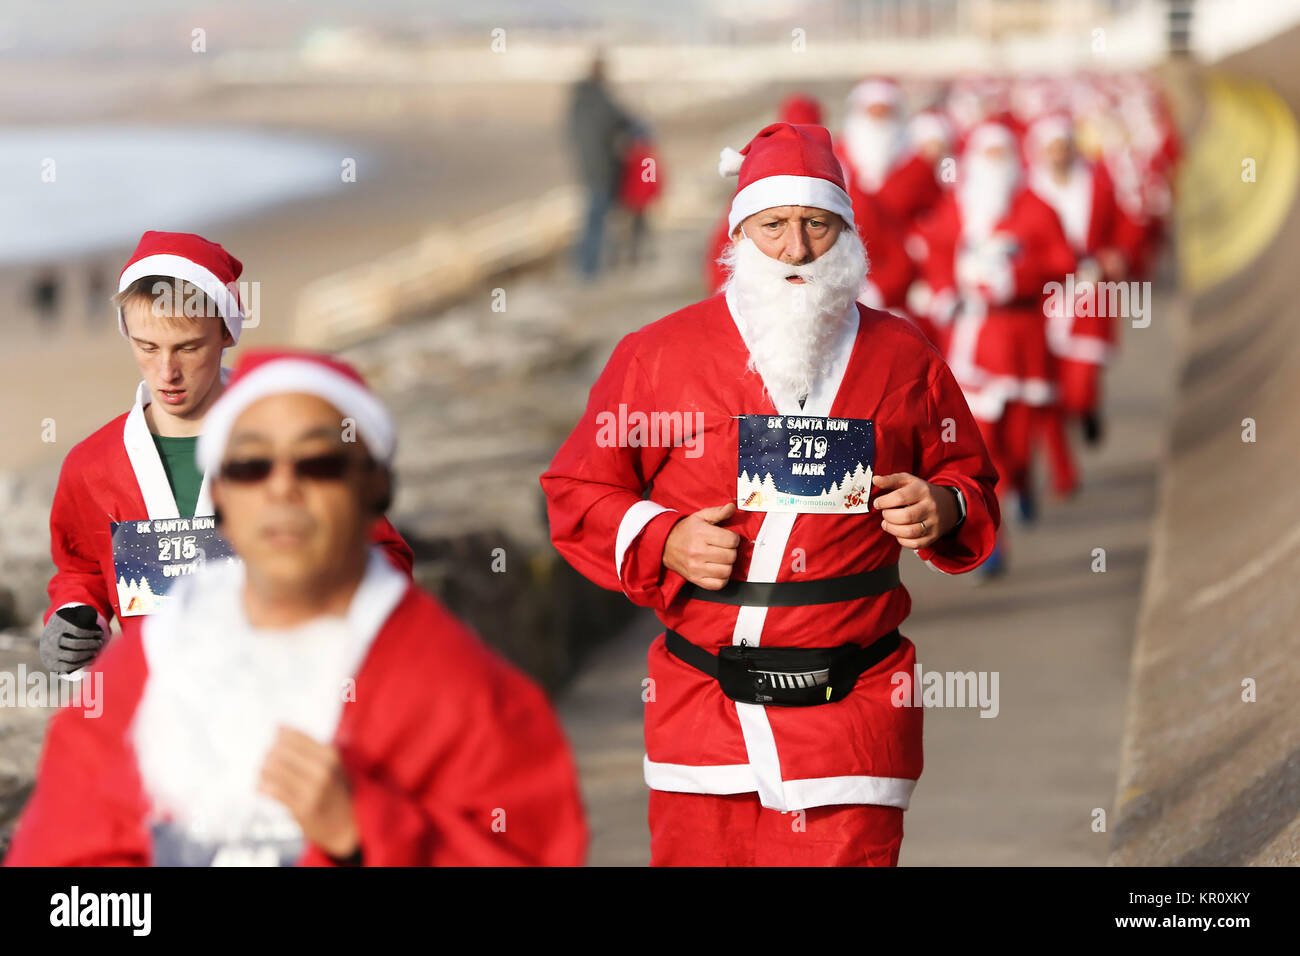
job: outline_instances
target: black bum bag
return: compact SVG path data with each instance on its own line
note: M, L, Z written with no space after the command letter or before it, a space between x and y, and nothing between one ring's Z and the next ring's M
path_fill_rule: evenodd
M900 646L901 634L895 629L866 646L848 644L826 648L801 648L731 645L723 647L716 656L669 629L666 634L666 648L673 655L717 680L725 695L739 702L776 706L811 706L835 702L847 696L854 686L858 676L893 653Z

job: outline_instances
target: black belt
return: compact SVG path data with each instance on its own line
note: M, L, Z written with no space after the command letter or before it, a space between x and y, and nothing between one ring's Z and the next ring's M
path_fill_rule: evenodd
M717 680L728 697L741 702L780 706L808 706L839 701L851 691L859 675L885 659L900 646L901 633L895 628L866 646L850 644L827 648L802 648L731 645L724 647L715 655L670 629L665 633L666 649L681 660Z
M899 568L896 563L852 575L803 581L764 582L742 581L729 581L721 590L709 590L690 583L682 591L689 599L739 606L790 607L836 603L881 594L900 586Z

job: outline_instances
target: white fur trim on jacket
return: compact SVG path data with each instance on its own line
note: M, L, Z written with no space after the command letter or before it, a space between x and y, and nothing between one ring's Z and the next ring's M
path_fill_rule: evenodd
M646 525L658 515L673 510L649 500L643 500L631 506L622 519L616 534L615 553L616 574L622 578L622 566L628 549L640 534Z
M177 582L162 610L147 619L140 634L149 674L130 731L144 788L156 819L166 819L198 841L218 843L246 839L296 839L299 827L281 804L257 792L261 766L279 725L287 725L326 745L332 741L348 695L348 682L358 673L370 647L412 583L372 545L366 569L345 616L324 615L294 628L256 631L243 613L244 564L223 561Z

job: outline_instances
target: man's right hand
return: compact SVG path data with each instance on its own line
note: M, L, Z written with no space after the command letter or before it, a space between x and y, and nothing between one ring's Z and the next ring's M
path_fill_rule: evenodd
M77 670L92 661L101 649L105 638L104 632L98 624L98 614L93 607L86 605L73 605L58 610L50 618L44 629L40 639L40 654L43 666L55 673L67 673Z
M733 516L736 510L735 502L729 502L725 505L702 509L678 521L665 542L663 564L697 586L709 590L720 590L728 583L737 556L741 535L715 525Z

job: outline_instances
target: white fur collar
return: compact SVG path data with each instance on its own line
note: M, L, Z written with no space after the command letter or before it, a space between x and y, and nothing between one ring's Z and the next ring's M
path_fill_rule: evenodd
M261 766L278 725L285 724L327 743L333 738L352 681L375 638L410 584L373 546L364 576L345 617L323 616L291 630L253 630L243 611L244 566L240 563L224 564L177 583L165 608L145 622L141 635L150 673L131 730L142 782L158 819L169 820L197 841L216 842L244 839L292 839L300 835L296 823L280 804L255 792Z
M1091 168L1084 161L1075 161L1065 183L1058 183L1044 163L1032 168L1030 179L1030 188L1056 211L1067 239L1074 250L1079 253L1086 252L1093 200L1093 176Z

